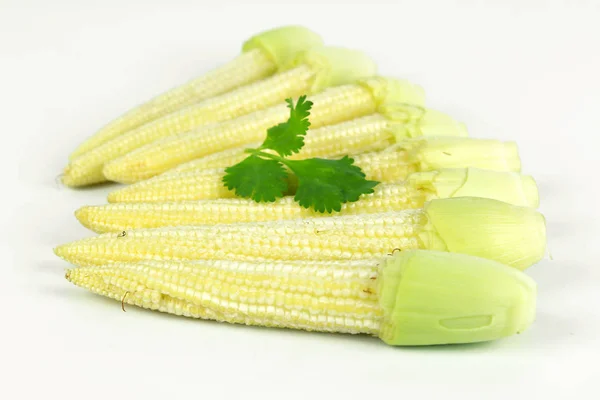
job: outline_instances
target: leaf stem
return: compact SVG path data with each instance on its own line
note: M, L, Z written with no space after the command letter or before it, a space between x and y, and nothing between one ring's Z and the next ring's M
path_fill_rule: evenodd
M284 158L278 155L264 152L259 149L248 149L245 151L256 156L258 156L278 161L284 164L285 165L287 165L287 160Z

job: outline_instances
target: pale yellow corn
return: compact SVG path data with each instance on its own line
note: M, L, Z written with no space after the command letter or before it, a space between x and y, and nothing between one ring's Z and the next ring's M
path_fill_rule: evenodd
M308 91L310 77L315 73L307 66L301 66L229 92L203 101L162 117L116 137L73 159L65 169L63 177L63 183L69 186L78 186L101 182L106 180L102 171L104 164L144 145L165 137L180 134L211 123L232 119L275 104L290 96L298 96ZM108 169L109 175L119 172Z
M420 138L411 140L405 140L382 151L353 155L356 165L360 167L369 179L387 183L406 179L410 173L428 171L444 168L460 168L473 167L501 171L520 171L520 163L518 150L514 142L502 142L491 140L464 138ZM122 202L126 203L196 200L202 200L234 197L234 193L225 188L222 182L224 172L222 168L205 170L203 158L183 165L178 169L109 193L108 201L112 203ZM223 157L211 164L220 167L233 165L244 157L236 151L231 153L231 158ZM307 142L311 135L306 136Z
M241 146L213 154L188 163L183 164L179 167L150 179L141 181L109 194L109 202L138 202L149 201L194 200L233 197L233 192L228 191L221 182L222 170L204 171L209 168L222 168L233 165L244 159L247 155L244 151L247 146ZM305 138L305 145L300 154L295 154L289 158L296 159L320 156L333 156L351 154L359 152L386 148L394 142L390 128L390 120L381 114L374 114L338 124L326 126L312 130ZM253 143L248 147L258 147L261 143ZM188 170L190 174L181 174Z
M261 144L257 142L246 146L241 146L216 153L182 164L155 177L131 185L124 188L122 192L127 192L134 193L137 189L135 188L160 182L168 182L167 177L171 178L188 176L192 176L192 174L215 173L219 172L221 175L224 168L234 165L249 155L243 151L248 147L257 147ZM371 165L376 169L385 168L390 171L397 171L399 166L411 164L407 157L407 153L403 151L394 151L391 142L388 147L382 150L374 151L367 151L357 154L349 152L344 152L337 154L316 154L312 151L307 151L306 157L304 151L293 155L288 158L293 159L300 159L314 157L333 158L345 155L353 154L352 158L361 161L361 167L365 172L365 169L372 169ZM122 191L118 190L109 194L109 200L111 197L117 201L129 201L127 200L116 200L116 194ZM315 132L331 127L324 127L310 132L312 136ZM378 147L381 142L375 142L373 145ZM305 139L306 142L311 141L308 135ZM340 146L344 146L344 142L338 142ZM169 185L173 184L175 187L175 182L170 182ZM399 176L402 177L401 172L397 172ZM415 172L414 168L409 171ZM190 173L189 175L183 173Z
M89 272L82 269L67 271L65 278L79 286L99 295L121 301L124 310L126 304L142 307L149 309L181 316L211 319L218 319L221 315L217 312L193 305L181 300L141 286L140 282L122 279L111 283L109 278L102 276L101 274Z
M160 260L191 260L214 259L251 260L267 258L277 260L322 260L363 259L380 254L390 253L394 248L406 249L419 247L419 236L427 224L427 218L421 209L391 213L313 218L293 220L196 226L133 230L117 233L109 233L63 245L55 249L56 254L77 265L97 265L120 261L128 262L153 259Z
M324 215L315 211L299 206L292 196L287 196L273 203L257 203L249 199L235 198L182 202L142 203L119 203L100 206L85 206L76 211L76 217L84 226L98 233L115 232L132 229L187 225L261 221L314 217ZM339 215L348 215L379 212L421 207L433 192L409 183L378 185L373 194L365 195L357 202L343 204Z
M287 120L289 116L289 109L285 103L222 123L210 125L188 133L157 141L127 154L113 161L105 167L105 174L109 179L124 183L132 183L155 176L180 164L194 159L231 148L264 140L267 129ZM373 78L363 82L330 88L309 98L314 104L311 111L310 120L312 129L375 113L379 108L390 99L395 100L411 101L420 106L423 102L423 95L420 87L392 79L380 78Z
M117 263L95 267L83 267L67 270L65 278L74 284L90 291L120 301L123 312L127 304L177 315L223 322L271 327L377 336L389 345L424 345L479 342L493 340L523 332L535 319L536 286L533 280L521 272L502 264L479 257L436 251L412 250L365 261L323 262L237 262L233 261L191 262L146 261L135 263Z
M353 156L356 165L360 167L368 179L380 182L392 182L404 179L414 172L421 171L420 166L410 160L409 152L401 151L382 151L360 154ZM423 169L425 172L427 169Z
M274 73L276 69L275 63L259 49L243 53L228 63L200 77L168 91L133 109L112 121L80 145L70 156L71 160L131 130L175 111L257 80L263 79Z
M142 181L134 183L130 186L134 186L163 176L176 175L187 172L202 172L210 170L217 170L232 166L238 163L249 155L244 151L248 148L258 148L262 143L260 142L248 143L250 144L235 147L198 158L188 162L183 163L152 178ZM317 131L339 125L339 124L328 126L309 130L310 135ZM299 153L289 156L289 158L299 159ZM307 134L305 142L310 139ZM346 124L347 122L341 123Z
M223 168L211 169L205 169L201 167L197 170L190 169L185 172L168 172L109 193L107 198L110 203L131 203L204 200L234 198L236 194L224 186L222 179L225 173ZM419 171L419 166L409 161L406 152L388 151L377 152L354 155L355 164L361 168L368 179L376 180L380 182L393 182L405 179L410 174Z
M110 193L108 197L109 202L131 202L211 199L233 197L233 193L223 186L221 179L223 174L222 169L207 171L203 168L214 166L219 168L234 165L247 156L244 152L245 146L227 150L184 164L180 167L150 179L142 181ZM359 150L367 151L388 147L393 141L389 126L389 119L380 114L375 114L341 123L312 130L305 140L306 144L301 153L289 157L295 159L317 156L354 154ZM258 147L261 143L254 143L249 147Z
M322 40L319 35L301 26L283 26L257 33L243 43L241 54L229 62L211 71L180 86L174 88L129 111L111 122L94 135L81 144L71 155L69 159L73 159L126 132L177 110L212 97L217 96L236 88L265 78L273 74L288 61L290 57L309 48L322 45Z
M378 334L383 314L377 295L378 259L343 264L334 262L269 262L249 263L231 261L223 262L144 262L133 264L115 264L98 267L84 267L68 270L65 277L76 285L101 295L129 304L153 310L192 317L241 324L333 332Z
M314 157L326 157L330 158L344 155L383 150L397 142L391 127L391 121L384 115L377 113L371 115L316 129L311 129L305 138L305 144L301 151L288 157L290 159L302 159ZM246 147L255 148L260 146L260 141L250 144L229 149L180 165L173 169L165 172L165 174L193 171L199 171L206 169L224 168L236 164L249 155L245 151Z
M220 121L230 120L259 110L263 110L282 102L287 98L321 92L325 87L347 84L372 76L376 73L376 64L362 52L341 48L321 47L301 53L289 69L284 70L272 76L190 106L141 126L121 136L115 138L71 161L64 172L63 183L72 186L78 186L106 180L126 181L131 173L128 169L123 170L120 163L108 163L138 148L163 138L180 135ZM139 164L135 168L139 168L143 165Z
M337 124L315 129L311 129L305 139L305 143L300 152L289 157L293 159L301 159L315 157L325 157L329 158L352 154L358 154L382 150L410 138L427 137L463 137L468 136L466 127L449 116L438 111L407 104L386 104L379 108L377 113ZM167 172L183 172L204 169L223 168L237 163L247 156L245 151L247 147L255 148L260 146L261 142L256 142L215 153L180 165Z
M249 260L261 259L286 260L338 260L371 258L391 253L396 248L401 250L419 248L469 254L491 259L524 268L538 261L545 253L545 219L532 208L515 206L497 200L469 197L431 200L424 208L376 214L349 215L274 221L131 230L118 233L108 233L57 247L55 251L57 255L76 265L101 265L113 262L129 262L145 260L190 260L213 259Z
M159 175L153 178L129 185L117 190L110 192L107 197L110 203L131 203L177 201L220 199L231 198L235 197L235 193L226 188L222 181L224 174L224 169L213 169L187 173L175 174L167 173Z
M115 232L132 229L205 224L217 224L317 217L324 215L311 209L301 207L291 195L270 203L258 203L250 199L236 198L177 202L131 203L119 203L100 206L86 206L76 211L77 218L85 226L98 233ZM405 182L381 184L375 187L374 193L362 196L357 202L345 203L335 215L348 215L376 213L423 207L426 202L433 199L466 196L475 196L501 200L512 204L533 207L537 207L539 198L536 184L532 177L508 172L499 172L469 168L467 169L452 169L411 174Z

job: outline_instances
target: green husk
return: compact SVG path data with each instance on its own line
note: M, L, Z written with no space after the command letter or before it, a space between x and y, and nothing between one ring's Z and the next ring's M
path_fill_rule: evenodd
M521 164L516 143L511 141L505 142L489 139L478 139L463 137L422 137L403 140L392 148L396 151L405 151L410 162L416 165L419 171L427 171L445 168L461 168L470 167L500 171L507 171L520 172Z
M379 110L385 111L385 107L391 104L405 104L422 107L425 106L425 93L422 87L418 85L405 80L388 77L378 76L359 81L358 83L371 92Z
M497 262L473 256L432 251L415 250L399 253L386 259L380 267L378 292L380 304L384 311L384 319L379 337L387 344L407 346L480 342L494 340L522 332L529 327L535 318L536 297L536 283L520 271Z
M428 217L428 223L420 236L426 249L468 254L498 261L521 270L528 268L542 259L546 252L546 229L544 216L532 208L515 206L498 200L474 197L459 197L446 199L433 200L425 204L424 209Z
M261 32L253 36L243 43L242 48L242 52L247 52L252 50L259 49L265 53L274 63L279 70L291 60L297 53L313 47L323 46L323 39L316 33L304 27L291 25L292 26L284 26Z
M285 65L284 69L293 68L303 64L310 66L312 70L316 71L310 89L310 93L317 93L329 87L357 82L356 81L374 76L377 72L377 66L371 57L360 51L340 47L324 46L318 46L298 53Z
M480 197L499 200L513 205L537 208L539 204L539 195L535 180L530 176L514 172L485 170L476 168L462 168L460 169L444 169L432 171L412 173L407 179L413 186L427 189L434 195L430 198Z
M423 136L432 137L442 137L446 136L457 137L465 137L469 135L464 124L457 121L450 116L439 111L404 103L385 103L380 105L377 111L389 120L389 131L398 143L407 138L415 138Z

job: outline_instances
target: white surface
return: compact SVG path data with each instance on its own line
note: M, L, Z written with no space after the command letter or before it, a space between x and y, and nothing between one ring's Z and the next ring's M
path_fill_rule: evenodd
M356 399L379 397L415 399L460 398L599 398L600 312L598 157L600 118L600 10L597 1L496 1L398 2L394 5L300 2L288 5L204 5L200 2L110 1L0 1L0 96L3 178L10 183L3 185L0 295L3 307L0 334L0 399L58 395L61 399L246 398L294 399L331 396ZM74 192L54 183L71 150L85 137L129 107L232 58L245 38L264 28L287 23L304 23L322 34L327 42L365 49L378 61L382 73L409 78L427 89L429 105L448 112L467 123L472 136L517 140L520 147L525 173L533 174L539 182L553 260L546 260L527 271L539 282L538 317L533 327L522 335L493 343L467 346L409 349L390 348L375 339L254 328L196 321L129 308L124 314L119 304L90 294L67 283L62 275L66 264L52 255L52 246L90 235L73 217L73 210L84 204L102 203L109 187Z

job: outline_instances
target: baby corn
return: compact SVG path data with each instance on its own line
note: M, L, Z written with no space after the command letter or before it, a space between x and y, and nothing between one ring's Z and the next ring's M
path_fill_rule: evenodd
M303 27L297 26L285 26L260 33L247 40L242 47L242 53L231 61L208 73L170 90L131 110L111 122L79 146L69 158L73 159L128 131L182 108L229 91L236 88L265 78L273 74L295 54L313 47L322 45L322 41L319 35Z
M67 270L66 277L69 281L92 292L138 307L189 317L241 324L315 331L373 335L390 345L424 345L474 342L492 340L523 332L535 318L536 286L532 279L521 272L496 262L466 255L414 250L346 265L327 262L278 262L244 263L234 262L208 263L147 261L133 264L118 263L97 267L84 267Z
M387 183L405 180L410 173L452 168L461 168L472 167L491 170L520 172L520 160L515 142L501 142L496 140L446 137L442 138L422 137L403 141L382 151L362 154L353 156L356 165L360 167L369 179ZM223 169L204 170L201 159L183 165L175 170L112 192L107 196L110 203L123 202L153 202L202 200L234 197L234 193L228 190L222 183ZM239 161L232 158L213 166L221 168L232 165ZM316 130L306 137L307 143L313 135Z
M344 85L376 74L376 66L372 60L361 52L340 48L324 47L303 52L298 59L294 59L294 67L278 73L270 77L187 107L144 125L111 140L71 161L64 173L63 182L70 186L79 186L106 180L105 175L108 179L121 181L118 167L108 167L103 176L104 164L140 147L166 137L178 135L216 122L228 120L275 105L289 97L296 97L306 93L317 93L329 86Z
M309 135L305 139L305 144L300 152L288 158L293 159L302 159L314 157L324 157L329 158L346 155L383 150L408 138L429 137L463 137L468 136L466 127L449 116L438 111L405 104L391 104L380 108L378 113L337 124L311 130ZM244 150L248 147L255 148L260 146L259 142L233 148L206 156L174 168L173 172L225 167L235 164L247 156Z
M459 197L429 201L424 208L376 214L365 214L257 222L132 230L92 237L58 247L54 252L68 261L80 265L101 265L109 262L124 261L128 262L154 259L171 260L228 259L247 260L266 258L277 260L329 260L362 259L391 253L395 249L402 250L420 248L470 254L496 260L508 265L523 269L540 260L545 252L545 218L533 208L516 206L496 200L471 197Z
M98 206L86 206L76 211L77 218L84 226L98 233L123 231L132 229L187 225L211 224L262 221L316 217L324 215L310 209L300 207L292 196L287 196L272 203L258 203L252 200L237 198L176 202L135 203L133 204L121 203ZM345 203L337 215L347 215L377 213L423 207L426 201L442 198L470 196L491 198L522 206L538 207L538 193L536 184L532 177L516 173L482 170L471 168L414 173L404 182L381 184L376 187L374 193L362 196L357 202Z
M156 141L127 154L106 165L104 173L108 179L124 183L132 183L157 175L182 163L217 152L262 140L266 135L267 129L287 120L289 113L288 105L284 103L273 107L217 124L209 125L194 131ZM334 87L310 97L313 104L310 117L311 129L340 122L375 113L379 109L393 103L404 102L419 105L424 103L422 88L404 81L377 77L351 84Z

